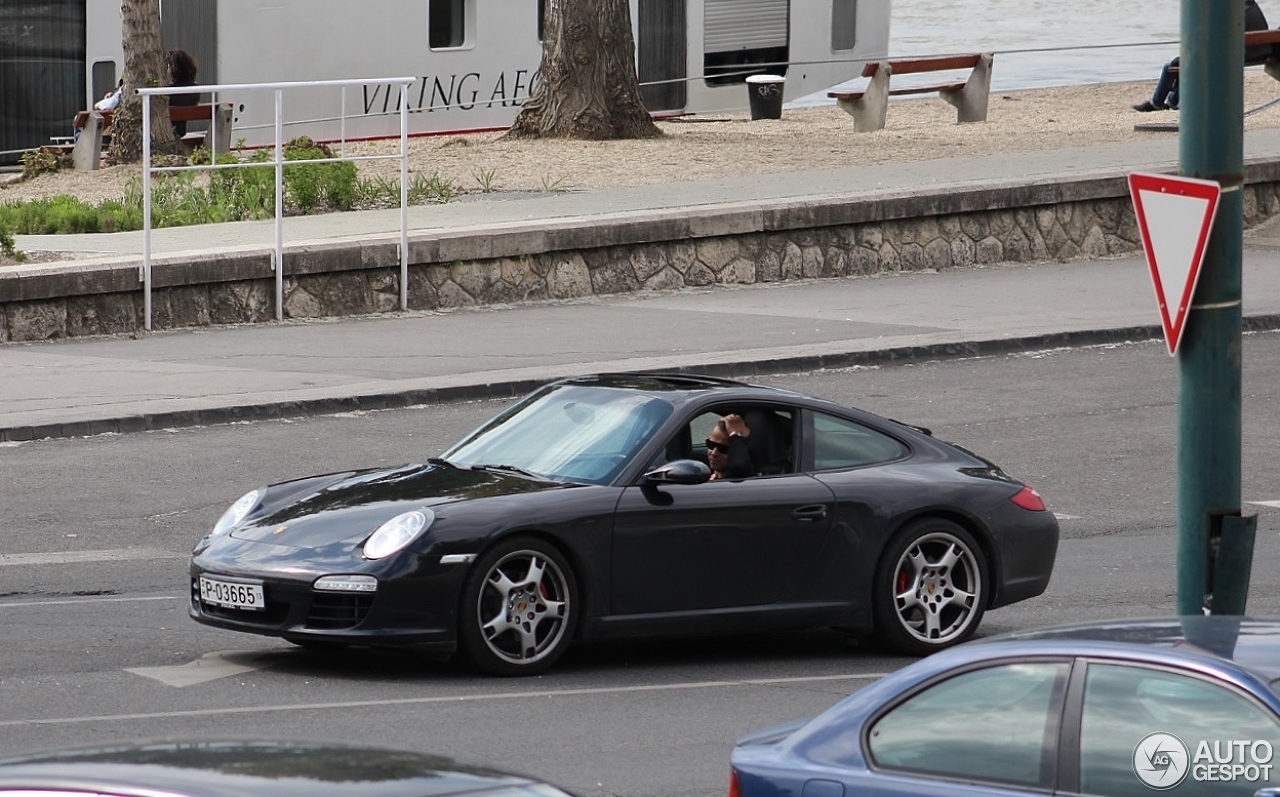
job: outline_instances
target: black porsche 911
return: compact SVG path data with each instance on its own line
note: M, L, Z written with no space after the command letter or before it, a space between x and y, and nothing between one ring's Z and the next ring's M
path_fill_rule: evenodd
M191 560L191 617L207 625L279 637L303 645L411 646L439 653L460 652L481 670L504 675L534 674L555 663L572 640L833 627L876 636L900 652L923 656L971 637L986 610L1037 596L1047 588L1056 555L1059 526L1035 490L983 458L918 428L806 395L728 380L679 374L607 374L552 382L514 404L439 457L402 467L327 474L254 489L237 500L195 548ZM752 477L711 480L706 447L718 420L731 413L745 420Z

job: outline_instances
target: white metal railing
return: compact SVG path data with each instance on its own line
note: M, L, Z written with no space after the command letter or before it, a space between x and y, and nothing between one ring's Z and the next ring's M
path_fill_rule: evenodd
M284 295L283 286L283 268L284 152L284 91L295 89L342 88L342 110L339 157L309 160L305 164L392 159L400 159L400 310L408 310L408 90L415 77L393 78L287 82L275 83L143 88L137 89L143 100L142 120L143 206L144 221L143 264L140 276L144 292L145 329L152 330L152 173L260 167L274 164L275 174L275 231L272 267L275 277L276 321L283 320ZM151 96L162 95L210 93L213 106L217 109L219 92L266 90L274 91L274 161L217 163L214 143L217 139L217 112L211 114L210 127L205 139L213 156L208 165L152 166L151 116ZM398 154L350 156L345 154L346 118L345 88L369 84L400 85L400 146Z

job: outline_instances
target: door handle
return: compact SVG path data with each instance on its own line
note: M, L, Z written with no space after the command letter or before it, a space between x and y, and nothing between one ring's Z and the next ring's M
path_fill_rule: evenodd
M791 514L793 520L804 522L810 522L824 520L827 516L828 510L825 505L809 505L795 509Z

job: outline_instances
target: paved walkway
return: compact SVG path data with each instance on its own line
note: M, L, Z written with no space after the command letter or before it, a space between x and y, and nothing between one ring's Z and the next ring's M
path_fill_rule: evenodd
M684 368L742 377L791 370L1159 337L1157 308L1144 261L1132 257L1111 261L974 269L706 290L490 309L160 332L134 338L100 338L0 345L0 442L146 429L520 393L551 378L597 371ZM1054 176L1176 170L1177 138L1169 136L1138 147L1124 145L991 159L975 159L529 198L490 199L414 210L413 229L492 227L519 220L638 213L648 209L847 192L851 186L889 193L941 191L952 185L1053 182ZM1270 223L1246 235L1244 312L1255 328L1280 328L1280 223ZM398 229L398 213L373 212L289 220L291 240L371 235ZM157 252L176 253L256 243L268 228L250 224L159 231L154 244ZM19 237L18 248L138 255L142 248L137 233L87 236ZM1280 131L1264 131L1247 139L1246 155L1280 159Z

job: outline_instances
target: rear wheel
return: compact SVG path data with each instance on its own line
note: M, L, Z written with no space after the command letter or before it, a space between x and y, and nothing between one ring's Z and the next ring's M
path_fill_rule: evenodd
M479 669L498 675L527 675L543 671L561 656L572 638L577 612L577 588L571 568L555 548L539 539L525 537L503 541L478 561L464 588L460 616L459 645L465 656Z
M970 534L953 522L938 518L918 520L907 526L885 552L875 578L874 608L877 634L882 641L897 651L911 655L926 655L966 640L976 631L989 600L988 567L982 552Z

